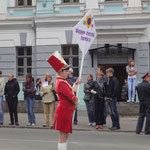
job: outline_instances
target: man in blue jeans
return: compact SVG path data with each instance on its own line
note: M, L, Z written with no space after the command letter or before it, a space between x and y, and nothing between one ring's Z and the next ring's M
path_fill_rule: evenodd
M114 72L113 68L108 68L106 71L106 75L108 78L107 83L105 85L106 90L106 94L105 101L106 99L110 108L112 124L112 127L108 129L112 130L116 130L120 129L119 115L117 109L117 104L116 106L117 101L117 97L118 93L119 83L116 77L113 76Z
M3 97L4 83L4 78L2 78L2 72L0 69L0 125L3 125Z

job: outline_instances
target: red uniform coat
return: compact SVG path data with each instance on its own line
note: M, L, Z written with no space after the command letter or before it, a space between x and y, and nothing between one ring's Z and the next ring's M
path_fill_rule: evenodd
M72 133L72 122L73 112L75 109L77 101L78 103L78 98L73 94L71 85L70 84L68 81L60 77L57 77L55 88L56 92L58 96L58 105L55 112L54 123L53 129L55 129L63 132Z

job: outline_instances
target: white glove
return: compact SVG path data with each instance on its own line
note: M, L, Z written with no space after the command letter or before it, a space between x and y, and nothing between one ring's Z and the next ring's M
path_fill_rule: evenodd
M91 92L92 94L96 94L97 92L92 89Z
M78 101L76 105L79 105L80 104L80 100L78 98Z

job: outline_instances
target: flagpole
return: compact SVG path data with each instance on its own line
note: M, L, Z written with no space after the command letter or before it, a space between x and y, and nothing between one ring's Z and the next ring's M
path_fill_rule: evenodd
M96 36L96 32L95 23L93 18L93 14L91 10L89 10L85 15L77 24L73 29L73 33L77 42L77 45L78 43L81 51L82 51L82 55L81 64L79 72L79 80L81 80L82 72L83 68L84 58L87 52L90 47ZM78 98L78 104L80 103L79 96L79 85L78 83L76 95ZM73 117L74 119L74 114Z
M82 52L81 66L80 66L79 79L80 81L82 74L83 66L84 60L84 58L85 54L84 56ZM76 97L78 97L79 93L79 88L80 84L78 84L77 89ZM73 115L72 122L74 120L75 112L74 110ZM78 99L78 105L80 102L79 97Z
M84 59L85 54L84 56L82 52L81 66L80 66L79 79L81 79L83 67ZM77 92L76 96L78 97L79 91L79 87L80 83L79 85L78 83Z

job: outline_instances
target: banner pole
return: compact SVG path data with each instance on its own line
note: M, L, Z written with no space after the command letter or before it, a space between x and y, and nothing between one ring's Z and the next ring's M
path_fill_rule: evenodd
M81 79L83 67L84 59L85 54L84 56L82 52L81 66L80 66L79 79ZM76 97L79 97L78 96L79 92L79 88L80 84L78 84L77 89ZM72 123L73 122L75 114L75 110L73 113ZM80 104L80 102L79 98L78 98L79 102Z
M79 79L81 79L83 67L84 59L85 54L84 56L82 52L81 66L80 68ZM78 97L79 91L79 86L80 86L79 84L77 88L77 92L76 96Z

